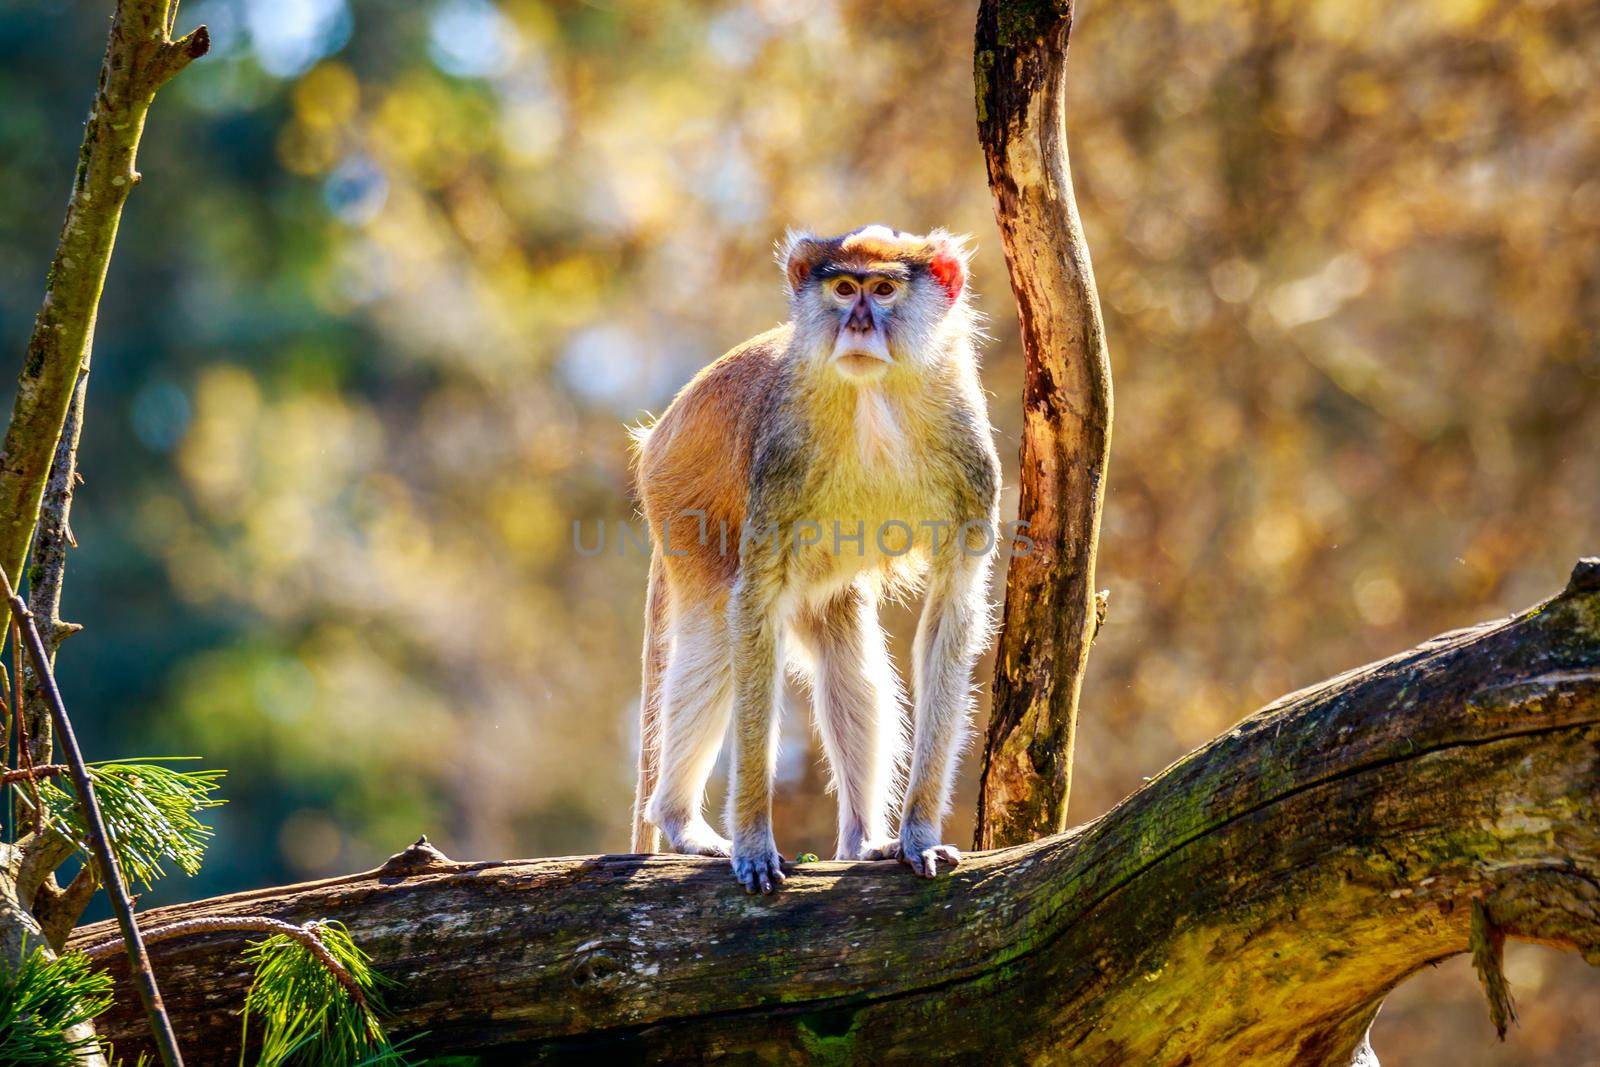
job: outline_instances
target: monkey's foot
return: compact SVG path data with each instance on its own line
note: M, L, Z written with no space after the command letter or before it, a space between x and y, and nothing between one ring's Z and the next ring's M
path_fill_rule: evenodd
M676 828L665 828L664 831L673 852L691 855L725 858L731 855L731 842L720 835L705 821L701 819L692 821Z
M941 872L941 863L945 873L959 865L962 857L959 849L954 845L934 843L937 838L903 834L899 837L876 843L866 851L864 858L875 860L897 859L911 867L917 875L927 878L936 878Z
M836 848L834 859L840 861L854 861L881 858L873 855L874 851L880 850L890 844L897 844L896 840L880 834L853 836L841 839Z
M736 880L742 885L747 893L772 894L786 879L781 867L785 860L777 851L770 833L750 835L755 840L735 839L732 850L731 863Z

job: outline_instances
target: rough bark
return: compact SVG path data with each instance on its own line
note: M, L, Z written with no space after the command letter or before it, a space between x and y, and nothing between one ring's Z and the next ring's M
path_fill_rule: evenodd
M1373 1061L1364 1034L1384 994L1423 965L1468 949L1477 910L1490 933L1577 949L1600 965L1600 559L1583 562L1561 595L1511 618L1444 635L1397 656L1280 699L1174 765L1110 812L1066 835L969 858L951 877L926 883L891 863L804 865L775 898L748 898L728 882L724 863L676 856L613 856L466 864L408 852L377 872L155 910L148 922L248 914L343 921L398 987L390 998L399 1034L427 1031L421 1049L480 1054L486 1063L751 1056L766 1062L1070 1062L1076 1064L1344 1064ZM239 1034L236 1011L248 982L238 936L166 941L151 949L184 1046L226 1058ZM101 1031L132 1053L146 1037L127 985ZM80 932L77 944L95 944L113 932L105 923Z
M1018 518L1028 523L1029 551L1012 556L1007 575L1003 628L996 657L992 709L982 763L976 846L983 849L1022 843L1065 829L1079 694L1096 623L1094 577L1112 418L1111 368L1089 254L1074 200L1063 123L1063 95L1071 5L1063 0L983 1L978 16L975 57L978 126L1002 242L1020 317L1025 367Z

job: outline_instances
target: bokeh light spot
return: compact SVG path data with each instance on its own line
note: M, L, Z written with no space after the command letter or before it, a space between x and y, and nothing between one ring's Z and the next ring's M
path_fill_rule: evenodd
M133 431L141 442L154 451L167 452L175 447L188 429L192 413L188 397L181 388L169 380L161 379L146 384L135 395L130 406L130 419Z
M342 222L352 225L360 225L373 219L383 207L388 195L388 179L373 160L363 155L352 155L341 162L325 180L323 191L324 201L330 212Z
M430 22L429 56L440 70L459 77L486 78L506 73L511 67L518 53L519 37L515 25L489 0L447 0L437 8Z
M302 74L320 59L339 50L348 42L353 26L353 19L345 0L249 0L246 17L256 58L264 69L278 77L289 78Z

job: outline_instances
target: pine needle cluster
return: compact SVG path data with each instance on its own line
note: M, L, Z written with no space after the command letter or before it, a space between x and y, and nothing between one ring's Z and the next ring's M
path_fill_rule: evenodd
M0 1063L22 1067L78 1067L81 1055L95 1042L92 1034L73 1037L71 1031L107 1009L112 1001L113 980L107 972L94 969L88 959L76 953L53 958L48 952L35 951L15 971L0 966Z
M199 871L212 830L196 817L202 811L225 803L215 796L225 770L179 770L167 764L179 762L180 757L155 760L121 760L92 764L89 770L119 865L128 881L148 888L167 873L162 863L169 862L191 877ZM39 791L46 819L88 852L81 812L73 793L53 780L42 784Z
M318 923L316 934L333 957L342 965L362 994L358 1000L306 947L281 934L251 944L244 957L255 969L255 978L244 1006L245 1047L252 1018L258 1019L263 1030L257 1067L348 1067L359 1064L374 1067L400 1067L407 1062L400 1050L390 1044L379 1021L383 981L341 923Z

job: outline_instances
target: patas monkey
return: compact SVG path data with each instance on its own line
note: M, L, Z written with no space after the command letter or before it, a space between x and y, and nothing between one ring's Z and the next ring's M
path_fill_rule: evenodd
M731 858L735 878L750 892L770 893L785 880L771 825L777 707L785 664L807 676L838 802L837 858L901 859L924 877L959 863L960 852L940 839L954 772L969 729L972 664L990 635L987 580L995 544L999 466L977 373L965 247L942 230L921 237L872 225L837 238L790 235L780 250L792 320L737 347L695 376L653 426L638 432L637 487L654 544L647 595L641 753L633 835L634 851L653 851L658 827L674 851ZM927 592L913 654L914 711L897 835L889 831L905 741L900 690L876 615L880 596L918 584ZM705 787L732 712L733 738L726 840L702 816Z

